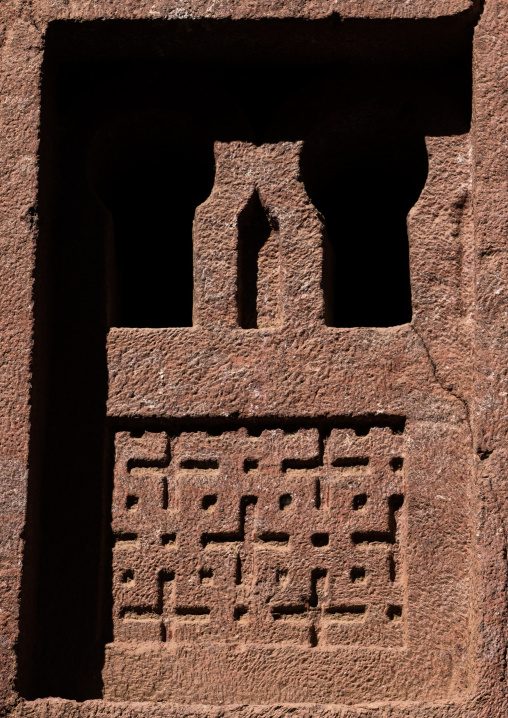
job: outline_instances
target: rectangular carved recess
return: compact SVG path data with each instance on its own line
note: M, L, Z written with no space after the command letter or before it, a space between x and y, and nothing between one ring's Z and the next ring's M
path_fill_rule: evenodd
M336 289L326 296L326 322L334 327L395 325L411 317L405 217L426 179L424 136L464 133L469 123L470 26L445 23L343 22L325 21L189 22L54 22L48 29L42 90L40 232L36 269L34 399L18 682L21 696L222 702L217 681L197 681L205 661L225 660L227 680L244 677L224 692L230 700L264 702L265 675L296 661L301 671L299 701L358 701L417 697L420 670L439 678L448 669L443 695L462 689L434 634L429 657L413 661L417 676L404 684L410 620L417 626L427 605L440 605L434 593L410 605L406 579L411 551L407 537L410 524L404 408L374 406L356 419L348 406L294 420L298 412L265 410L217 429L220 416L247 416L245 407L219 412L196 402L182 419L177 412L155 412L141 427L139 406L111 388L118 379L105 357L108 328L120 327L133 351L169 326L194 352L192 228L195 209L208 198L214 183L214 143L303 144L300 183L324 217L336 257L324 247L323 281L312 277L320 291L334 273ZM264 205L262 191L240 216L239 277L234 332L237 349L248 334L255 343L264 329L279 331L277 291L280 283L278 224ZM462 641L467 598L450 593L449 606ZM341 119L339 135L323 135L317 119L331 108ZM373 183L377 186L380 223L375 228L363 210ZM354 651L358 681L339 680L338 670ZM398 679L369 688L371 668L378 665ZM444 494L446 472L439 464L429 480ZM262 230L255 253L244 247L257 224ZM465 520L452 537L464 556ZM184 374L191 364L183 353L182 386L195 388ZM270 698L291 702L281 683ZM211 331L204 361L214 365ZM318 378L337 360L321 360ZM266 673L250 682L249 665ZM325 87L307 100L319 77ZM144 364L131 373L137 377L150 373ZM319 341L313 357L332 346ZM357 216L365 219L358 242ZM457 673L462 675L465 658L460 654ZM146 684L130 679L140 671ZM351 190L351 170L359 183ZM286 373L298 377L296 363ZM141 396L143 411L152 400ZM387 176L371 178L382 167Z
M113 552L114 642L221 643L292 643L309 648L351 644L394 647L403 645L404 585L404 491L402 435L387 426L362 427L362 435L345 427L303 428L288 433L282 429L257 429L254 435L244 428L212 434L202 431L183 431L171 437L165 432L116 432L112 528L115 542Z

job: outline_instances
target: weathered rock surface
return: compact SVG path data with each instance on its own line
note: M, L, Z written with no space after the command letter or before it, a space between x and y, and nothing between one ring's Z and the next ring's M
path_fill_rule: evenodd
M253 2L3 1L0 11L0 242L0 327L2 334L0 394L0 713L18 718L70 718L138 716L456 718L497 718L508 713L507 669L508 531L507 325L508 231L508 9L502 0ZM164 301L164 266L180 282L164 243L184 243L175 203L158 225L168 235L137 235L134 182L150 185L147 156L160 152L165 165L154 181L162 183L189 151L189 167L172 185L200 185L192 215L192 326L133 321L136 292ZM384 242L378 265L387 296L405 298L390 285L409 262L411 321L370 326L338 325L349 309L334 304L332 283L351 282L351 312L372 299L358 264L347 264L354 242L365 242L365 255ZM398 208L406 251L394 271L385 257L396 240L382 223L367 240L360 226L376 227L369 213L376 193ZM353 209L324 199L327 187L347 189L348 178L376 176L378 166L386 167L387 188L367 180ZM358 237L339 220L350 209ZM133 291L130 321L124 299ZM388 308L382 289L374 301ZM159 198L147 212L161 212Z

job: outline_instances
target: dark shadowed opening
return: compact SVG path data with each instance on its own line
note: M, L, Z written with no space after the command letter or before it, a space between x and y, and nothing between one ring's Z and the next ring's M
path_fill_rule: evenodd
M359 142L351 148L357 152L341 160L336 173L312 199L324 217L327 235L333 251L329 253L331 268L331 325L339 327L370 326L388 327L412 321L409 249L406 218L424 186L427 172L427 159L423 139L392 145L380 134L378 147L368 146L368 154Z
M258 327L257 303L258 293L259 255L261 249L271 233L271 227L265 211L261 204L258 193L254 192L239 217L238 224L238 258L237 262L238 282L238 295L237 293L239 325L246 329Z
M183 109L180 117L162 110L126 114L120 121L101 130L94 143L92 158L92 169L98 194L111 215L111 233L108 239L109 257L109 325L114 326L137 327L192 327L193 285L192 229L195 210L211 193L214 176L213 142L203 134Z
M428 167L425 136L459 134L469 131L471 61L465 56L459 60L442 64L440 68L384 69L362 67L343 69L335 80L325 77L299 99L314 108L315 123L306 138L301 161L302 177L311 200L322 214L328 239L324 272L328 325L339 327L387 327L410 322L412 317L409 249L407 227L407 215L418 199L426 182Z

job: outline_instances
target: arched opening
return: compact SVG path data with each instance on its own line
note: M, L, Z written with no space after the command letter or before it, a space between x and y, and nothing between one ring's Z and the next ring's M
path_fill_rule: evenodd
M245 329L269 327L277 324L279 319L279 255L278 226L275 218L269 217L262 205L257 191L255 191L238 218L238 258L237 262L238 300L238 315L239 325Z
M192 325L193 281L192 258L192 228L195 209L211 193L214 177L213 142L202 135L190 118L159 110L128 115L102 129L95 140L92 161L95 184L101 199L111 214L111 231L108 240L108 272L109 322L111 326L138 327L183 327Z
M324 273L326 278L328 324L338 327L371 326L384 327L399 325L412 320L409 250L406 220L408 212L416 202L425 184L427 173L427 156L423 136L400 134L371 120L364 134L359 128L345 127L339 143L329 142L332 147L321 176L316 171L318 153L312 138L306 147L302 161L303 173L311 178L306 185L313 202L324 218L329 246L325 259Z
M412 141L397 146L381 144L379 151L361 155L360 148L353 164L346 158L335 174L313 199L325 219L327 235L331 246L331 305L332 325L339 327L370 326L386 327L410 322L412 317L409 248L406 222L407 214L418 198L424 185L427 171L425 149L422 142Z

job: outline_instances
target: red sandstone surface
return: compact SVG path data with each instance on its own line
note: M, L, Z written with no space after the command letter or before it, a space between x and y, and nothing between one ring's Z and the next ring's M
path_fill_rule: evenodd
M14 718L160 717L497 718L508 713L507 419L508 7L503 0L248 2L187 0L64 2L4 0L0 8L0 193L2 370L0 378L0 714Z

